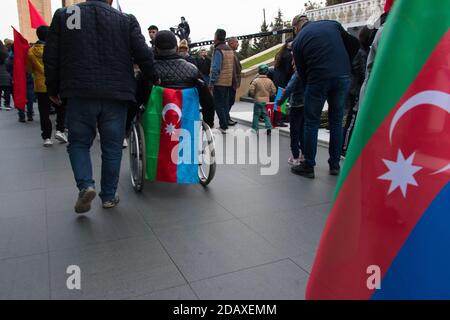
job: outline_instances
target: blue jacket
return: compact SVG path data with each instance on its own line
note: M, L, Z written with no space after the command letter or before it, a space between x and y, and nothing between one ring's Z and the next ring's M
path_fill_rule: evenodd
M300 76L305 84L309 84L331 79L349 76L351 75L351 70L350 59L343 40L342 35L345 31L340 23L333 21L326 21L307 22L297 36L293 43L294 57Z
M221 51L219 50L215 50L214 53L212 61L211 70L210 85L214 85L219 79L220 78L221 70L223 62L223 55Z
M298 73L299 72L295 72L289 82L281 98L275 103L278 105L282 105L290 96L290 106L294 108L297 107L304 107L304 86L302 81Z

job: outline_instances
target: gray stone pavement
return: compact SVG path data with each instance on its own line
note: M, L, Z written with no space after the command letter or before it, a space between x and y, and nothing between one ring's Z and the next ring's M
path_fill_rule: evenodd
M89 215L79 217L72 211L77 194L65 146L60 144L45 150L41 145L39 123L18 124L16 112L1 111L0 119L0 299L294 299L303 299L307 280L325 222L337 179L328 175L327 150L320 148L318 155L317 179L312 181L291 174L287 162L289 154L289 139L280 137L280 172L275 176L261 176L258 166L242 165L222 165L218 167L216 178L208 188L162 184L148 184L143 194L134 194L129 179L128 152L124 153L119 192L122 200L119 207L110 211L103 211L97 198ZM66 288L67 267L75 264L81 268L81 291L71 291ZM91 152L97 182L100 171L100 148L97 139Z

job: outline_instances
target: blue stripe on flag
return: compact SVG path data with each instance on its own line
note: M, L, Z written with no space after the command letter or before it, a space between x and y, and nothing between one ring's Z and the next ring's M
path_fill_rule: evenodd
M409 300L450 299L450 256L449 252L450 238L450 182L441 192L432 203L414 229L404 246L400 251L384 278L382 282L382 288L374 294L372 300Z
M193 88L182 90L182 116L179 149L179 161L177 171L177 182L180 184L199 184L199 179L198 174L199 168L198 163L200 140L200 122L199 101L199 97L197 89ZM183 133L189 134L187 136Z
M275 100L276 101L280 101L278 100L282 97L284 90L284 88L279 87L277 93ZM281 106L279 105L274 104L274 111L277 112L281 112L282 110L281 111Z

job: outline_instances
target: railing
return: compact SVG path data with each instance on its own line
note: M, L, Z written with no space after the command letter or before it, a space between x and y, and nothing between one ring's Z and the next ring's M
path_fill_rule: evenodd
M383 11L385 0L357 0L354 1L336 5L307 11L306 14L310 20L336 20L345 26L350 26L365 25L369 21L374 19L374 17L379 17Z

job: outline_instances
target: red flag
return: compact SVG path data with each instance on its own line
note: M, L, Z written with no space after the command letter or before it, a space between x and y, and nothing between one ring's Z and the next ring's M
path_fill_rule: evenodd
M13 91L14 103L17 108L25 112L25 107L27 103L27 92L26 69L26 63L28 54L29 46L28 42L17 30L13 28L14 32L14 53L13 76Z
M47 22L44 19L34 5L30 0L28 0L29 10L30 11L31 27L34 29L36 29L41 26L48 26Z

